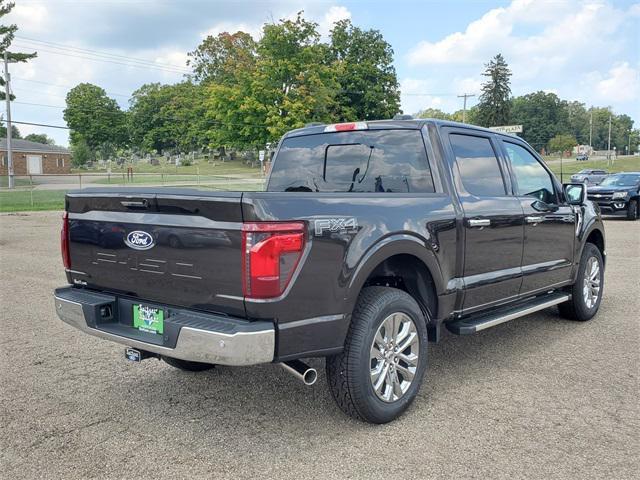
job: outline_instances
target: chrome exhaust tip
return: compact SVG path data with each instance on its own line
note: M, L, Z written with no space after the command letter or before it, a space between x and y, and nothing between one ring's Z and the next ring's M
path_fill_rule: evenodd
M291 360L293 361L284 362L279 364L281 367L293 375L300 380L306 385L310 386L314 384L317 380L318 375L316 369L310 367L303 362L299 360Z

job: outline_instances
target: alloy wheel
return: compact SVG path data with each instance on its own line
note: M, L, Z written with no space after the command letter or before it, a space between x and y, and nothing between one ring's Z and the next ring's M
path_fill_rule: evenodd
M386 317L379 327L374 337L370 351L370 377L373 388L378 398L388 403L396 401L403 397L412 384L417 370L420 351L420 341L413 319L403 312L396 312Z
M586 306L590 309L594 307L598 300L600 292L600 285L601 281L600 274L600 266L597 257L590 257L588 261L584 272L583 291L583 298Z

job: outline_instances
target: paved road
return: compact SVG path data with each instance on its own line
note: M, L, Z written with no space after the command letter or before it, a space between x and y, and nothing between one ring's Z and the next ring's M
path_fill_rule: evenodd
M431 348L429 373L420 396L404 417L387 426L367 426L344 417L330 399L323 374L315 387L305 387L274 365L251 368L221 368L202 374L185 374L153 359L136 366L125 362L121 347L79 333L56 319L50 290L64 283L58 245L59 213L36 213L0 216L2 334L0 344L0 478L173 478L382 479L455 478L636 478L639 467L639 332L640 222L607 221L609 261L603 305L595 320L582 324L561 320L552 309L467 337L448 336Z

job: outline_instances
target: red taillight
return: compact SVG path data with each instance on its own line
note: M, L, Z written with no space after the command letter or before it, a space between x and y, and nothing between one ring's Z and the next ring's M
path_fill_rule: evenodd
M65 269L71 269L71 261L69 247L69 227L68 212L65 211L63 214L63 223L61 231L61 251L63 262Z
M287 287L302 255L305 243L305 226L303 222L280 223L275 222L271 223L243 223L243 295L250 298L272 298L280 296Z

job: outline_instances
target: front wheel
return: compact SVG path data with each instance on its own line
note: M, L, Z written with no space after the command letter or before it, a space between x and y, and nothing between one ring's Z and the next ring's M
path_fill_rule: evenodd
M638 206L638 201L636 200L631 200L629 203L627 210L627 219L630 220L637 220L639 215Z
M587 243L584 248L578 269L578 273L576 281L571 288L572 299L557 306L562 317L573 320L582 321L590 320L598 311L602 297L604 284L604 265L602 256L600 250L593 244Z
M327 359L326 366L328 381L331 393L338 406L351 417L373 423L386 423L396 418L406 410L415 398L420 387L427 363L427 333L424 315L415 300L404 291L386 287L368 287L361 292L355 309L343 352Z

